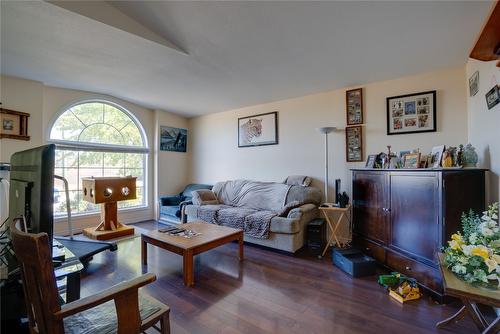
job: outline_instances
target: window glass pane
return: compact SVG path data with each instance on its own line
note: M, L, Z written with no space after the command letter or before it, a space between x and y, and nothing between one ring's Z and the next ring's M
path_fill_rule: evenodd
M103 172L102 168L80 168L79 172L80 180L83 178L97 177L101 177L103 176Z
M72 111L77 118L87 126L96 123L104 123L104 104L96 102L94 103L85 103L77 105L71 108Z
M97 167L102 168L103 166L103 159L104 153L102 152L80 151L82 152L79 152L79 166L80 168L85 167Z
M111 177L119 177L124 176L124 172L123 168L107 168L105 169L104 170L104 175L102 176Z
M126 155L125 164L125 166L127 169L132 168L143 168L144 158L144 154L138 154L132 153Z
M120 110L110 105L104 105L104 111L105 109L104 118L104 123L111 124L119 130L120 130L132 122L133 123L132 119L130 117Z
M60 116L59 116L51 130L50 138L53 139L66 140L77 141L78 137L81 132L85 127L85 125L79 121L71 111L67 111Z
M106 144L121 145L126 144L123 136L116 128L111 125L100 123L90 125L81 132L79 139L79 141L86 142Z
M143 146L142 139L142 138L138 129L135 123L129 123L128 125L123 128L120 132L123 134L124 140L124 144L130 146Z
M124 168L125 157L125 153L107 153L105 154L104 155L104 164L107 168L111 167L120 168Z
M77 166L78 153L74 151L58 150L56 150L55 165L57 167L77 167L78 165Z

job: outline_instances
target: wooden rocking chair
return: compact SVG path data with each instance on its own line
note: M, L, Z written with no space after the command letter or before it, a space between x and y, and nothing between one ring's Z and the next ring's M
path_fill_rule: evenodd
M149 273L134 279L120 283L94 295L77 300L60 306L47 233L34 234L24 233L13 222L10 227L12 243L17 258L21 265L23 277L23 286L29 321L30 333L50 334L69 333L113 333L125 334L142 332L148 328L153 327L162 333L170 333L169 316L169 307L151 297L139 294L139 288L154 281L156 276ZM159 320L161 329L155 325Z

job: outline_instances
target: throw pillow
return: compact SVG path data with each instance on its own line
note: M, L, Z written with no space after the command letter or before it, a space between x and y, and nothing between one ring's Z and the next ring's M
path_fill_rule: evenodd
M192 192L192 201L194 205L214 205L219 204L219 200L218 202L216 195L210 190L202 189L198 190L196 190Z

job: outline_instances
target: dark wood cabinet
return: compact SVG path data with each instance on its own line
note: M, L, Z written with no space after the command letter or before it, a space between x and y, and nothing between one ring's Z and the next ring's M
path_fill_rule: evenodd
M485 169L433 169L409 170L355 169L352 176L353 216L354 232L353 243L381 263L391 269L417 279L422 286L441 300L443 290L438 265L437 253L446 243L454 232L460 229L460 217L463 212L471 209L477 212L484 210L485 204Z

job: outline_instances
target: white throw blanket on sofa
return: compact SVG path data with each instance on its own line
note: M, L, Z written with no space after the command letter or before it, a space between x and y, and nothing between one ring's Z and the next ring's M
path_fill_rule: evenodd
M246 180L236 180L217 183L214 187L213 190L217 197L220 204L216 205L201 205L197 210L199 218L205 221L226 226L243 229L245 234L256 238L267 239L269 234L271 219L279 214L284 209L288 192L291 186L278 183L250 181Z
M259 210L279 212L285 207L287 194L291 186L286 184L270 182L262 182L246 180L230 180L232 181L221 182L216 184L213 189L214 192L217 196L219 203L239 207L244 207Z

